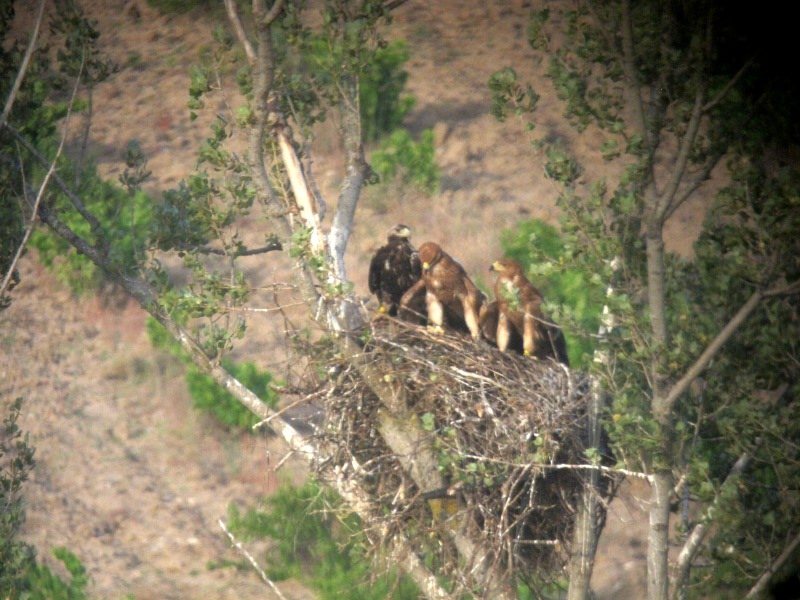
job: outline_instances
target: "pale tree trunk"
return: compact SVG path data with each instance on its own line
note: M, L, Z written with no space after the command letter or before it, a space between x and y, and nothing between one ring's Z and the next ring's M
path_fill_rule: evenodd
M568 600L587 600L590 596L590 584L599 534L598 527L598 505L597 488L600 475L598 469L589 470L588 480L583 484L583 489L577 505L569 570ZM593 387L588 418L590 448L599 448L601 426L600 415L603 401L602 391L595 382Z
M577 506L569 571L568 600L586 600L591 597L590 585L599 536L598 517L598 499L597 490L600 474L598 470L591 470L588 481L584 482L582 493ZM600 419L604 402L604 392L598 379L593 376L591 397L587 417L588 439L588 447L598 450L601 445L602 424ZM610 333L615 326L614 317L607 304L603 307L602 322L598 332L600 338ZM593 362L607 366L609 362L608 351L595 351ZM620 264L620 259L616 256L611 263L612 270L616 272ZM609 298L615 290L610 285L605 292Z
M670 519L669 503L673 485L673 475L669 467L672 442L672 415L666 403L662 358L667 341L664 243L662 236L663 220L656 216L647 222L646 244L647 260L648 303L655 354L651 359L650 370L651 405L653 415L659 425L660 451L664 455L656 458L656 464L667 464L653 472L649 512L649 523L647 556L648 576L648 600L667 600L669 591L669 562L668 558ZM648 201L655 203L652 197Z
M342 98L340 102L340 115L345 154L345 176L342 182L337 206L335 211L329 236L330 249L334 266L333 275L340 282L348 282L344 256L348 241L351 234L354 215L365 177L367 167L364 155L360 111L358 77L353 74L348 74L342 79ZM346 299L340 306L341 319L347 330L353 332L363 325L358 305Z

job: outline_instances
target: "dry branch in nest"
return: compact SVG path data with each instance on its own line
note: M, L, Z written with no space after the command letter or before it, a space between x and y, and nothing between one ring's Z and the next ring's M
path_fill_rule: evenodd
M585 377L554 362L501 353L495 348L467 337L429 333L426 329L385 317L374 322L369 341L364 345L362 357L383 380L403 388L403 406L387 406L352 363L344 361L331 379L332 388L325 407L326 422L320 433L328 457L316 467L358 478L374 500L375 522L364 525L389 536L394 531L410 532L443 568L458 572L445 540L455 527L485 539L496 562L524 577L559 566L568 556L576 504L589 469L568 467L587 464L588 432L587 425L588 383ZM408 472L409 457L401 457L390 450L380 432L382 411L390 411L424 434L419 441L419 455L433 456L443 487L423 490ZM610 479L603 476L597 493L607 500L613 487Z

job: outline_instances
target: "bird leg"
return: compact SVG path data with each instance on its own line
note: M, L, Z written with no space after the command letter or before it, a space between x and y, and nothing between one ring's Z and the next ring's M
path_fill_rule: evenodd
M526 311L523 318L523 348L525 356L533 356L536 349L536 317L530 313Z
M480 329L478 319L478 312L475 305L469 296L462 298L462 303L465 321L467 326L470 331L472 338L476 340L480 338Z
M444 311L443 306L434 293L428 292L426 295L426 301L428 317L428 329L437 333L444 333L443 325Z
M508 347L511 335L510 324L506 314L501 310L498 315L498 321L496 338L497 347L501 352L505 352Z

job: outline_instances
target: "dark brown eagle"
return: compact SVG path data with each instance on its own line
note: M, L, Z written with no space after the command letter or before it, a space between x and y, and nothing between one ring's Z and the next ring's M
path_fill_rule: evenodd
M420 260L422 264L422 278L405 293L401 301L401 309L412 305L424 289L427 314L427 323L429 328L435 331L442 331L445 323L453 329L469 332L476 340L480 335L478 316L484 297L467 275L463 267L435 243L426 241L418 250Z
M377 296L380 305L379 311L393 316L397 316L400 301L406 291L419 281L422 274L421 263L417 252L409 242L410 230L406 225L397 224L388 231L386 244L377 250L370 262L368 281L369 291Z
M494 340L500 350L504 352L509 348L519 351L520 347L523 354L539 359L552 358L565 365L569 365L565 339L559 327L541 311L541 305L543 300L541 294L526 278L521 265L512 259L504 258L494 262L489 269L499 274L494 286L496 301L486 307L481 316L481 324L484 335L490 339L494 323L496 323Z

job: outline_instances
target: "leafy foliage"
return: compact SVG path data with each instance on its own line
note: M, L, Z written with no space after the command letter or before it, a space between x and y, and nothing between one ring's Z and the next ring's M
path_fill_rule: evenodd
M21 176L21 165L29 174L33 167L29 157L20 152L12 141L11 135L3 126L0 130L0 147L4 148L0 160L0 278L4 278L24 235L25 217L23 207L24 184L30 182ZM48 72L49 64L45 50L34 52L28 67L28 76L23 80L17 93L9 119L37 146L50 141L55 133L55 120L64 114L65 106L64 102L44 103L54 84ZM5 1L0 4L0 96L5 104L10 95L24 52L18 41L8 39L15 12L13 2ZM0 311L10 303L10 297L0 297ZM10 288L19 281L19 273L13 273Z
M28 579L29 588L24 597L31 600L90 600L86 590L89 580L84 566L75 554L63 547L53 548L53 555L63 563L71 578L69 582L65 582L45 565L37 565L30 573Z
M187 365L186 378L188 389L195 408L210 413L225 425L250 431L252 426L260 420L230 393L223 388L209 376L202 373L194 367L186 354L175 339L171 337L164 327L151 317L147 317L146 328L149 339L155 348L163 349L180 359ZM270 386L272 374L259 370L255 364L250 362L236 364L225 358L222 364L226 370L269 406L275 408L279 398L277 394Z
M113 183L102 180L92 165L84 168L78 192L87 210L92 213L100 224L99 228L94 227L76 211L68 209L69 200L59 195L52 209L62 211L62 221L78 234L107 248L110 264L114 270L123 275L130 276L139 271L147 246L147 239L153 220L153 199L140 189L132 195ZM45 229L37 229L31 237L30 245L38 250L41 263L54 271L59 279L68 285L74 293L80 294L99 289L106 280L102 272L88 258L74 250L64 239ZM66 163L63 171L68 174L70 166Z
M72 84L90 87L108 78L116 68L98 48L99 33L95 21L86 18L74 2L66 2L51 22L51 29L55 36L55 66L48 58L49 47L35 53L16 99L9 120L46 161L54 160L58 140L56 124L70 109L77 110L84 106L79 103L73 106L53 95ZM152 201L139 191L128 197L112 184L102 181L93 166L84 167L81 161L62 158L57 165L59 174L64 181L77 181L76 191L87 209L96 215L100 225L93 225L75 211L71 201L51 188L46 204L48 210L59 213L70 229L107 248L113 269L128 275L136 271L143 252ZM0 144L8 150L8 160L0 161L0 194L3 198L0 244L0 260L7 260L10 245L14 247L20 238L23 214L20 207L27 204L26 196L35 195L46 171L38 159L11 141L8 131L1 131ZM70 249L67 243L49 231L35 230L29 243L39 250L43 264L51 268L78 293L98 286L103 279L89 260ZM7 52L5 43L0 53L0 90L5 98L17 73L22 54L18 45L12 45ZM2 21L1 38L6 38L10 18ZM5 3L9 12L13 16L13 3Z
M24 217L19 205L13 195L1 193L4 186L0 183L0 281L4 278L9 269L24 236ZM10 305L10 298L4 295L0 300L0 311ZM12 276L10 288L19 282L19 275L16 271Z
M359 92L363 140L367 142L376 141L386 135L391 134L401 126L403 120L415 105L415 98L403 94L408 77L408 73L401 68L410 55L405 42L398 40L376 50L373 57L373 62L359 78Z
M14 597L19 590L24 589L26 575L34 565L35 551L33 547L17 539L17 534L25 519L23 500L20 490L35 464L34 456L35 448L30 445L28 433L23 434L17 423L22 405L22 398L17 398L9 407L0 430L0 595Z
M398 181L403 185L413 185L430 195L437 193L439 189L441 176L440 169L436 161L432 130L426 130L422 132L419 142L415 142L409 132L403 129L397 129L387 138L381 141L379 149L372 153L371 160L373 169L383 181Z
M292 577L305 582L319 593L319 598L332 600L344 597L360 600L405 599L411 600L418 597L418 591L408 579L392 573L377 575L364 549L366 545L363 531L354 517L340 518L336 510L340 503L332 493L324 491L311 482L301 487L284 486L263 502L262 506L242 514L235 504L229 505L228 514L229 528L238 537L249 540L270 538L275 542L274 549L267 553L268 576L276 580Z
M230 393L225 390L209 376L201 373L195 369L190 368L187 372L186 377L189 391L196 409L203 410L212 414L222 423L229 426L248 430L259 421L258 417L248 409ZM225 359L222 364L226 370L269 406L274 408L278 401L278 396L269 386L272 380L272 374L259 370L255 364L250 362L236 364L229 360Z
M287 90L286 100L292 99L284 114L293 114L303 128L324 118L325 108L339 104L339 90L353 84L352 75L357 74L362 134L364 141L373 141L396 129L414 105L414 98L402 94L408 76L402 67L410 55L403 41L387 43L378 32L378 24L391 19L388 10L381 2L367 1L357 5L362 18L349 19L346 7L338 2L325 2L322 8L322 25L318 31L313 31L303 21L303 5L288 5L278 33L281 42L275 46L281 63L275 83ZM340 26L346 20L347 26Z

